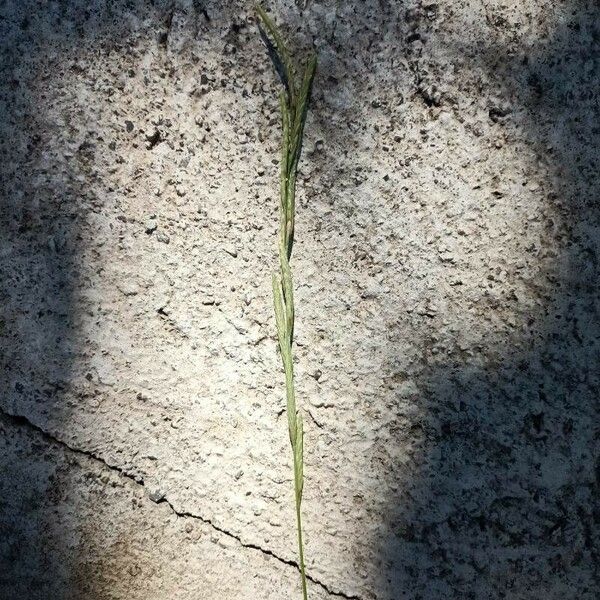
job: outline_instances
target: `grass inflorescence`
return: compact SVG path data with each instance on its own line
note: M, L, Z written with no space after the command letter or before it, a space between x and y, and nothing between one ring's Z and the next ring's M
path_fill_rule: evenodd
M261 7L257 5L257 12L268 40L272 43L275 53L276 66L282 77L285 89L280 94L280 107L282 122L282 142L280 190L279 271L272 276L275 313L279 345L285 376L289 436L293 454L295 501L299 555L303 599L307 600L307 590L302 532L301 506L304 480L303 469L303 425L301 412L297 408L295 397L292 347L294 327L294 308L292 274L290 264L294 239L295 201L297 169L301 151L304 128L312 84L317 62L316 55L312 54L307 61L301 76L297 75L298 70L277 27Z

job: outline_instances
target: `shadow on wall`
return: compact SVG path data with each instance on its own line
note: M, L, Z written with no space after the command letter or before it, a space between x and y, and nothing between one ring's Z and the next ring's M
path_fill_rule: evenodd
M417 389L411 399L423 416L421 423L400 417L396 444L412 450L416 476L408 490L400 490L389 497L387 532L380 554L381 561L395 576L378 583L391 597L421 599L458 597L466 599L503 598L517 599L578 597L592 600L600 586L600 463L598 459L600 365L600 203L600 100L597 89L600 82L600 11L597 4L573 2L547 38L540 37L531 48L517 42L495 46L490 35L487 47L469 47L467 40L450 49L468 65L473 90L479 90L482 76L493 84L482 92L490 97L490 126L524 148L531 164L523 176L523 185L542 179L527 193L544 194L547 210L530 216L545 223L539 244L524 250L521 268L507 263L489 266L489 289L492 294L497 276L517 280L536 267L538 274L527 283L541 302L536 308L518 307L518 297L499 299L487 309L501 312L503 303L515 304L523 319L515 324L516 344L508 335L506 344L495 347L481 345L471 355L445 348L436 318L431 319L432 339L423 358L423 369L415 378ZM491 28L509 26L500 16ZM445 67L429 63L432 73ZM435 102L444 105L443 94ZM502 202L501 195L489 202Z
M380 109L380 89L395 90L398 105L384 107L391 123L378 140L394 151L394 132L420 125L405 118L400 105L410 101L431 110L432 122L441 108L461 120L461 108L450 96L458 85L465 101L489 105L483 130L473 135L495 135L513 149L512 161L522 163L522 182L497 182L487 200L490 204L535 199L522 231L533 225L540 234L536 243L481 270L483 292L480 306L464 306L483 323L490 322L490 335L474 347L461 348L438 313L414 330L391 330L390 341L409 339L424 350L418 364L396 374L403 391L397 399L397 422L391 426L394 438L372 454L373 471L381 473L381 490L387 490L386 521L377 532L379 568L372 575L376 597L428 600L435 598L594 598L600 583L600 529L598 434L600 383L599 257L600 253L599 154L600 12L595 2L567 2L556 14L547 6L545 18L553 27L534 36L521 33L535 30L535 10L526 28L512 27L510 6L478 7L485 14L479 34L444 39L435 21L454 9L437 3L375 3L344 3L345 23L331 23L312 35L332 35L326 46L341 48L339 54L321 56L311 131L326 141L323 169L317 179L321 194L312 194L310 178L304 184L313 210L327 210L323 203L337 204L321 221L346 223L353 210L367 210L340 196L341 181L353 186L347 170L354 137L368 136L370 108ZM455 62L462 79L446 97L442 85ZM385 371L405 362L390 342ZM343 49L352 46L359 39L365 54L345 61ZM346 114L338 122L317 108L322 102ZM355 173L357 196L360 184L376 174ZM527 303L509 289L513 285L528 292ZM421 200L419 188L402 189L406 196ZM378 398L382 407L391 400L388 393ZM436 48L432 53L429 41L439 35ZM496 234L489 247L504 243ZM360 94L351 86L361 81Z
M80 102L69 103L68 77L83 74L78 59L87 52L111 52L126 47L130 20L139 23L148 19L148 36L156 36L158 47L166 45L165 34L173 3L157 1L149 12L147 2L89 2L74 0L51 4L16 0L2 3L0 10L0 66L3 84L0 90L0 347L0 598L58 599L80 593L87 598L94 596L93 581L81 579L64 557L71 556L74 564L77 544L71 490L60 487L60 467L40 456L45 447L32 438L33 453L24 448L14 452L14 425L25 422L21 415L51 434L76 415L77 396L70 388L75 381L77 390L94 397L97 374L87 371L86 362L97 349L89 345L82 326L82 313L92 304L79 290L93 288L94 280L103 276L90 268L85 254L93 253L94 222L118 192L103 181L101 166L108 142L99 131L85 131ZM93 182L94 193L88 191L86 183ZM207 17L199 10L198 21Z
M44 91L45 75L37 71L36 65L46 51L45 40L37 37L42 30L55 36L69 35L61 26L61 15L49 12L32 17L33 7L5 2L0 10L2 88L0 92L1 161L0 258L1 347L0 401L3 416L20 413L20 404L25 401L35 407L38 419L51 412L69 418L62 397L72 373L72 363L77 352L75 299L80 269L79 257L80 251L79 220L86 217L74 210L74 182L79 166L74 155L71 169L65 170L53 144L55 125L48 120ZM45 546L54 537L53 547L62 537L61 532L47 530L48 500L51 495L50 472L33 470L27 463L27 456L12 456L9 452L12 430L5 418L0 423L2 443L0 454L0 596L4 598L23 598L56 591L51 583L66 575L53 564ZM41 390L36 381L45 381Z

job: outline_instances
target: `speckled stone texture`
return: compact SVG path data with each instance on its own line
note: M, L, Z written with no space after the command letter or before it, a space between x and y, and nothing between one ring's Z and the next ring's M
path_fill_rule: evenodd
M313 600L337 596L367 600L596 600L600 586L600 179L600 8L596 2L529 0L414 2L312 0L305 9L289 1L266 4L299 54L314 45L320 58L299 175L297 233L293 262L297 313L297 398L305 413L305 514L307 566ZM277 264L279 122L276 79L247 1L6 0L0 4L0 185L0 599L207 600L299 598L291 461L284 409L283 376L276 348L270 277Z

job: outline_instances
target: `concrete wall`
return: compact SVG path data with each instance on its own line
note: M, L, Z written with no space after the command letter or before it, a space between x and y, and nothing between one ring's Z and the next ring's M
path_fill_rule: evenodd
M320 60L302 158L293 267L296 287L298 400L305 413L305 493L306 551L312 598L459 600L596 598L600 581L599 514L600 205L598 199L600 10L595 2L522 0L417 2L312 0L303 11L291 1L268 5L299 53L315 44ZM277 81L252 17L252 3L239 1L61 1L8 0L0 5L2 90L0 94L0 312L0 598L5 599L272 599L299 597L290 454L283 409L283 378L276 350L270 275L276 264L279 134Z

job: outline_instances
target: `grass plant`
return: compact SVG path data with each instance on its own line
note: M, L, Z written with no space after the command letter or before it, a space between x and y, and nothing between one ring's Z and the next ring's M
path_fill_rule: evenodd
M283 37L274 23L261 6L257 6L257 13L263 28L263 34L270 43L275 66L282 78L284 87L279 96L282 125L282 141L280 187L279 270L272 277L275 313L279 346L285 377L288 427L293 456L293 466L297 535L303 600L307 600L307 590L302 532L301 508L304 478L303 451L304 438L302 415L296 404L294 382L293 355L294 307L292 274L290 264L294 239L295 203L297 170L301 152L303 135L312 84L317 64L316 55L312 54L308 59L299 78L298 69L288 50Z

